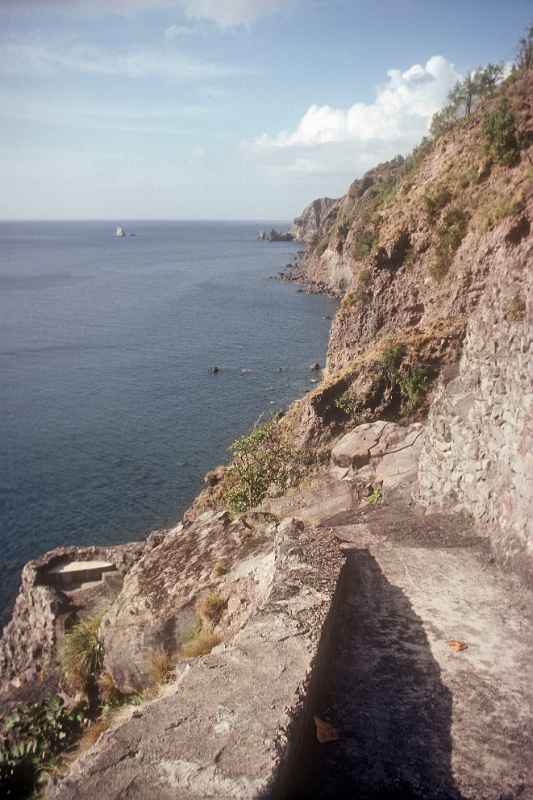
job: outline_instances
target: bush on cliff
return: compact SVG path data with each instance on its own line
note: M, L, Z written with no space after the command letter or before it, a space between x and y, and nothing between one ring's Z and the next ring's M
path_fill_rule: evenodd
M65 636L60 656L61 667L66 681L71 688L84 691L89 693L95 685L98 676L102 669L104 653L102 641L99 636L99 629L101 621L101 616L93 616L82 620L74 626Z
M295 473L297 460L294 452L276 421L271 421L253 429L254 430L236 440L231 447L233 461L225 475L224 500L226 506L237 512L243 512L260 504L272 487L281 494L287 489Z
M503 98L497 109L486 114L483 119L482 130L485 140L485 147L487 154L500 164L511 166L519 159L519 147L515 117L509 106L507 98Z
M77 738L87 721L84 706L78 706L73 709L67 709L62 699L52 695L42 702L29 705L20 705L0 720L0 797L13 799L29 797L46 771L52 766L54 758Z

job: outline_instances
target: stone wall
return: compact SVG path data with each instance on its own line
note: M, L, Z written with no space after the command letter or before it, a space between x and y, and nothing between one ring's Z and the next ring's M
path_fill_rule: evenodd
M532 290L533 242L530 235L533 206L531 202L520 219L509 222L504 236L493 237L490 275L476 311L469 320L463 353L456 375L439 389L429 416L426 437L419 468L420 497L426 506L434 507L454 505L471 513L484 533L490 537L494 552L500 562L524 576L533 577L533 305Z

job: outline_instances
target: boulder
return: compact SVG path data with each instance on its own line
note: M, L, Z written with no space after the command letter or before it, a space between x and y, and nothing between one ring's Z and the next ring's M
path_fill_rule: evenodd
M370 485L379 485L388 490L412 483L416 480L419 459L423 441L423 426L419 423L414 423L408 426L402 426L396 423L380 421L361 425L342 437L332 449L331 458L333 474L337 476L353 477L357 472L357 478Z

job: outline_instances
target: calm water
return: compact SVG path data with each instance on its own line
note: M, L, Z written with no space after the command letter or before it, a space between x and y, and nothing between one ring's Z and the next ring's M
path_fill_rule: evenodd
M323 360L334 302L324 297L302 295L294 287L268 279L289 261L297 247L290 243L271 244L256 241L257 223L124 223L136 236L116 240L110 223L0 223L0 613L13 598L22 563L60 544L118 543L142 537L148 529L174 523L200 488L206 470L227 458L227 445L263 412L283 407L310 385L309 362ZM216 364L223 368L219 375L208 375L208 366Z

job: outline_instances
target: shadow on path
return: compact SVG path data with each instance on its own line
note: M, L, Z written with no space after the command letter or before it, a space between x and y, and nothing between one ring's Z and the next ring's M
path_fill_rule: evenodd
M289 744L267 796L273 800L340 800L345 797L355 800L395 799L460 800L451 772L451 694L441 681L440 669L433 657L420 618L416 615L403 591L388 582L375 559L365 550L350 550L341 575L329 618L324 628L308 691L300 710L289 729ZM336 741L320 744L316 736L314 715L334 726L340 738Z

